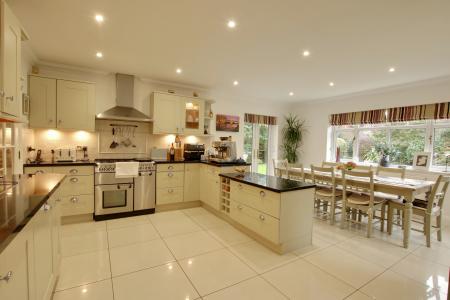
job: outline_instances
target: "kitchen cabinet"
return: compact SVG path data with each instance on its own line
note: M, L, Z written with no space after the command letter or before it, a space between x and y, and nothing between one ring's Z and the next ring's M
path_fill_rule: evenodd
M30 109L29 122L30 127L35 128L56 128L57 99L56 96L56 79L34 76L29 76Z
M200 200L200 169L201 165L197 163L189 163L185 164L184 187L184 201L188 202L189 201L195 201Z
M158 205L171 204L183 202L184 180L185 164L181 163L177 163L175 164L161 164L157 165L156 184L156 204Z
M31 75L29 79L30 109L30 128L52 128L78 130L95 131L95 86L93 83L81 82L50 78Z
M181 115L183 122L181 129L183 134L188 135L202 135L204 130L204 116L205 112L204 111L205 105L204 101L200 99L186 98L182 98L182 102L180 107L181 111Z
M2 113L14 117L19 117L21 105L21 49L22 31L21 26L18 20L14 15L5 2L2 0L0 4L1 6L1 30L0 34L1 38L1 60L0 93L0 99L1 103L0 108Z
M61 208L62 199L58 190L54 194L49 200L48 202L52 209L51 214L52 241L52 267L53 273L55 278L59 276L60 269L61 255L61 245L60 234L61 228L62 206Z

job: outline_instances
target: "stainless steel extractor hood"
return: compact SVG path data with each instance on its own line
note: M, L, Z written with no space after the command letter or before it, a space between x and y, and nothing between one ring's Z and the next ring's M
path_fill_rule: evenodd
M109 109L102 113L96 115L96 119L113 120L119 120L141 122L150 122L152 121L149 116L146 115L138 110L134 108L134 76L130 75L122 74L116 74L116 104L113 108Z

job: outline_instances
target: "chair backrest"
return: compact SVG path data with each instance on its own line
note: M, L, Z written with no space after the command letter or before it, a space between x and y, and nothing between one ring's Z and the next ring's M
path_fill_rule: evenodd
M378 166L376 170L376 174L377 176L396 177L403 179L405 178L405 167L401 167L395 168L386 167Z
M288 168L289 167L288 160L286 159L281 160L275 159L273 159L274 175L278 177L283 177L284 174L287 177L289 177L289 173Z
M352 169L355 171L370 171L372 170L372 166L368 165L370 166L364 165L356 165L356 167Z
M331 162L323 161L322 163L322 167L335 167L339 165L339 163L335 162Z
M429 195L427 201L427 213L431 214L433 208L437 206L441 209L442 209L443 203L448 187L450 183L450 176L448 175L440 175L433 186L432 190Z
M290 179L302 181L304 182L305 180L305 176L303 164L299 163L298 163L294 165L288 165L288 178ZM292 173L292 168L296 168L295 173L293 171Z
M346 201L346 196L348 192L362 193L368 195L370 198L369 202L369 206L373 206L374 202L374 188L373 171L356 171L342 170L342 179L343 189L344 201Z
M319 187L323 187L332 189L333 193L334 193L336 189L335 170L333 167L320 167L312 165L311 166L311 175L313 184L315 184Z

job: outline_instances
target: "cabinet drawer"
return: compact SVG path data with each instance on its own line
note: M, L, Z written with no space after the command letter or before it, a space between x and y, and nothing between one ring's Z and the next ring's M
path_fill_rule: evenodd
M160 205L163 204L175 203L182 202L183 200L183 188L181 187L175 187L173 188L158 188L156 194L156 204Z
M93 175L94 173L94 167L92 166L60 166L58 167L53 167L53 172L55 173L69 175Z
M178 163L176 164L158 164L157 167L157 172L161 172L176 171L184 171L184 164L182 163Z
M186 172L191 171L199 171L201 166L201 164L197 163L187 163L189 164L185 164L185 170Z
M231 186L231 199L235 201L241 202L241 203L270 215L276 218L279 218L280 206L280 194L248 185L239 183L235 181L231 181L230 188Z
M61 183L60 192L61 196L83 195L94 194L94 179L92 174L88 176L67 176L62 184Z
M184 184L184 172L159 172L161 173L157 173L156 180L156 182L157 188L178 187L182 187Z
M42 166L42 167L37 166L35 167L25 167L24 169L24 173L27 174L45 173L51 173L53 172L53 168L51 167L46 167Z
M274 243L279 244L279 220L273 217L261 212L247 206L234 201L230 201L230 217L237 222L258 234Z
M61 216L69 216L83 214L94 213L94 195L78 195L76 196L71 196L63 197L61 203Z

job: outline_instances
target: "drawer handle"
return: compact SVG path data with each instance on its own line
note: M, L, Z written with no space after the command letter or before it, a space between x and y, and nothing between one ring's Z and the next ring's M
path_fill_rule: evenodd
M170 170L173 170L174 168L174 166L170 165L172 166L168 166L169 171Z
M10 271L5 275L6 276L0 277L0 281L2 281L2 280L6 282L7 284L8 282L12 277L13 276L13 272L11 271Z
M263 215L261 215L259 216L260 220L264 221L265 220L265 216Z
M77 174L78 172L78 170L76 169L71 169L69 172L72 174Z
M78 178L72 178L69 180L73 183L75 183L79 181Z
M236 207L240 210L242 210L243 207L240 205L239 205Z
M50 205L46 203L46 204L43 205L43 209L44 211L48 211L52 208L51 207Z
M242 184L239 184L238 186L241 190L243 188Z
M42 174L45 172L42 170L38 170L33 174Z
M266 195L264 191L260 191L260 195L261 197L265 197L265 195Z
M170 189L169 188L168 193L173 193L175 191L172 189Z
M173 173L168 173L168 177L173 177Z
M76 197L73 197L70 199L72 203L76 203L80 200Z

